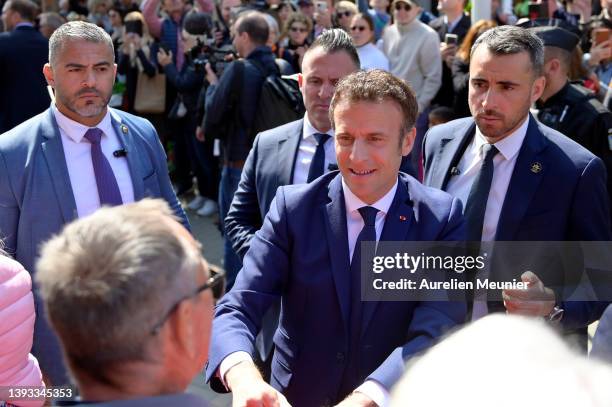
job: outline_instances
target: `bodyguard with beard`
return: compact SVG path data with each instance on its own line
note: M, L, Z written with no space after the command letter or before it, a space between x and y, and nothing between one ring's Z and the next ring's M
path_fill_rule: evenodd
M538 122L529 112L530 106L541 97L545 87L543 42L532 31L518 27L504 26L488 30L480 36L471 49L469 91L469 106L473 117L457 120L432 128L426 136L424 147L424 184L444 190L464 202L469 241L610 241L609 203L606 188L606 171L601 159L564 135ZM564 328L583 328L600 317L606 303L566 302L543 284L539 276L527 271L520 277L530 285L527 290L503 290L504 303L474 302L471 318L476 319L491 312L500 311L548 319L562 324Z
M30 273L35 274L34 263L41 243L60 231L65 224L90 214L103 205L119 205L139 200L145 197L164 198L185 227L190 226L169 182L165 155L155 130L148 121L129 114L108 108L116 71L113 46L110 36L99 27L86 22L70 22L57 29L49 40L49 63L44 66L44 74L48 83L55 90L55 100L49 109L0 136L0 237L5 238L6 248ZM67 379L57 340L45 321L39 295L35 295L37 307L33 351L39 361L48 385L66 385Z

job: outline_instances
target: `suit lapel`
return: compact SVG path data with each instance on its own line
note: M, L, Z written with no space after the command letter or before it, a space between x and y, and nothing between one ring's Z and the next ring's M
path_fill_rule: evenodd
M134 200L137 201L144 198L144 192L143 175L138 169L143 167L140 162L140 157L135 143L134 136L135 138L134 130L125 124L122 123L121 118L117 113L111 110L111 118L112 124L118 139L125 151L132 182L134 195Z
M521 221L542 179L546 172L548 163L542 159L541 152L546 148L546 140L539 130L536 120L530 115L526 137L519 152L502 208L497 228L495 240L503 241L514 240L515 233L520 226Z
M339 174L329 183L329 189L328 196L331 200L325 205L326 219L326 233L329 247L334 249L330 251L330 257L332 273L345 327L348 333L350 302L350 283L349 272L350 268L346 213L344 198L342 190L341 175Z
M441 139L439 150L435 154L434 158L436 162L432 163L429 179L427 183L430 186L438 189L445 190L450 178L452 168L457 166L467 146L472 139L475 131L475 123L471 122L470 126L460 128L450 137Z
M63 217L64 223L68 223L78 217L74 195L70 182L70 177L68 171L60 133L52 109L48 109L44 118L41 124L42 142L41 147L46 162L50 177Z
M414 222L414 212L408 189L408 183L400 177L398 183L396 194L387 214L379 242L394 241L402 241L409 240L409 233ZM363 301L363 311L361 329L361 336L365 333L370 322L377 307L381 301ZM379 292L380 296L383 293Z
M280 166L279 177L279 185L291 185L293 178L293 173L295 166L295 162L300 141L302 137L303 129L303 120L300 120L295 123L295 127L291 129L285 139L279 140L278 145L278 156L279 162L274 164ZM291 156L291 160L287 158Z

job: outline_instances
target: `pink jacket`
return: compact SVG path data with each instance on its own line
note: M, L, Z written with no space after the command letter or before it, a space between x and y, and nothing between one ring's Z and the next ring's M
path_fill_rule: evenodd
M36 358L29 353L32 346L35 316L34 301L31 289L31 279L29 273L17 262L0 254L0 386L44 386L40 369ZM14 405L32 407L41 406L44 401L17 401L5 400Z

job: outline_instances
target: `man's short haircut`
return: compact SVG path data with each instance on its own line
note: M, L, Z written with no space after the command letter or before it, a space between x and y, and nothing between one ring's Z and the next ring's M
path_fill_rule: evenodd
M44 245L37 266L36 280L39 286L49 320L61 340L65 356L72 370L76 369L103 383L113 384L112 373L121 364L136 361L156 360L160 336L152 335L152 329L171 309L177 300L189 294L196 285L196 275L202 267L201 257L197 249L178 238L170 223L175 218L165 201L146 199L136 203L110 208L102 208L90 216L78 220L66 226L62 232Z
M532 69L536 78L542 75L544 60L544 45L540 38L530 30L520 27L510 26L506 25L487 30L478 37L471 49L470 56L470 60L478 46L483 44L487 47L488 51L496 55L511 55L523 52L527 52L530 58L532 65Z
M257 45L265 45L268 39L269 33L269 26L263 14L256 11L250 11L240 15L236 23L236 33L239 34L246 32L253 43Z
M314 41L306 53L307 53L319 47L323 49L327 53L346 52L354 63L356 68L360 69L360 60L356 49L349 34L343 30L338 28L324 30Z
M99 43L106 44L114 56L114 49L113 42L109 34L101 28L94 24L82 21L72 21L60 26L51 36L49 40L49 62L52 67L56 65L57 59L61 52L63 47L71 41L75 41L82 40L94 43Z
M546 46L544 51L545 57L545 63L553 59L557 59L560 63L563 70L566 74L570 71L570 65L571 67L573 53L561 48L557 47L550 46Z
M414 92L407 83L393 75L383 70L375 69L376 70L358 71L347 76L340 80L335 89L334 95L332 99L329 113L332 126L335 130L334 116L334 112L337 105L343 101L347 101L352 104L359 102L367 102L380 103L384 101L391 101L397 104L401 111L404 119L400 129L400 140L414 127L418 111L418 104Z
M18 13L22 19L33 23L35 19L38 12L38 6L33 2L29 0L8 0L9 3L8 10Z

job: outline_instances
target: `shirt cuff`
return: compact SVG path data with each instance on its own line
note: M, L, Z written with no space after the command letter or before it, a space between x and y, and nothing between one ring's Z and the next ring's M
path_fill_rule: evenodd
M248 362L253 363L252 356L251 358L250 354L244 351L238 351L230 354L222 360L219 367L218 372L219 377L224 386L229 390L225 380L225 376L228 371L233 367L240 363L247 361Z
M371 379L366 381L354 391L359 392L370 398L373 401L380 407L388 407L390 399L390 394L381 384L374 380Z

